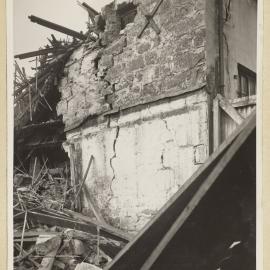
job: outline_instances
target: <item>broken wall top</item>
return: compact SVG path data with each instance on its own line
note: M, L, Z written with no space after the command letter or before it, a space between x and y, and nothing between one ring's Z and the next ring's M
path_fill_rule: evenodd
M127 9L121 13L119 7L123 7L123 3L118 2L105 6L102 12L102 17L106 22L104 31L100 31L98 42L85 44L73 53L65 67L65 75L60 84L61 100L57 108L58 114L63 116L66 128L75 127L88 117L100 115L107 112L119 110L140 104L144 104L173 94L177 94L190 89L202 86L206 81L206 64L205 45L206 41L205 8L205 1L201 0L188 1L166 0L162 1L153 18L155 24L161 32L158 34L156 27L148 24L140 37L137 37L144 27L147 21L145 14L151 14L159 1L133 1L137 14L133 22L123 26L123 12L133 12Z

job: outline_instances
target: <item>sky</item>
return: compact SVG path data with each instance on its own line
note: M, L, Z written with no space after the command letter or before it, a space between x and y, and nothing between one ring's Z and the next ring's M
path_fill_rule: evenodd
M24 53L36 50L50 43L46 38L50 38L51 34L54 34L56 38L66 38L66 36L56 31L47 28L32 22L28 19L28 16L34 15L74 30L79 32L81 31L85 32L87 28L86 23L88 19L88 14L83 8L78 5L76 0L13 0L13 10L14 14L13 27L14 42L13 47L14 54ZM81 2L85 2L98 11L100 11L103 6L113 1L111 0L81 0ZM21 61L17 60L18 64L25 67L27 75L32 75L30 60L34 60L32 58Z

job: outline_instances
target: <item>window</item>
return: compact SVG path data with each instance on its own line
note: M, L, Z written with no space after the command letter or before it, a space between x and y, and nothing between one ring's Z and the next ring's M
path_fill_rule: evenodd
M242 97L256 95L256 73L243 66L240 64L238 64L239 85L239 97Z

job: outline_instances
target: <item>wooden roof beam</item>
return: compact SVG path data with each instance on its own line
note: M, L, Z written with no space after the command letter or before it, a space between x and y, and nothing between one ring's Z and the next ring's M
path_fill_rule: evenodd
M37 56L42 55L46 55L50 53L60 52L64 52L65 50L65 48L58 48L60 49L54 48L45 48L47 49L42 49L35 51L33 51L25 53L15 55L14 57L20 59L24 59Z
M83 34L70 29L57 24L51 22L41 18L37 17L33 15L32 15L28 17L31 21L32 22L39 24L43 26L57 31L73 37L76 38L83 40L87 39L85 38L87 37Z

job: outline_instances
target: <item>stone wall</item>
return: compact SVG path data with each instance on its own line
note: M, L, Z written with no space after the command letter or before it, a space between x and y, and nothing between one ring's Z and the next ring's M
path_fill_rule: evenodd
M87 167L91 155L95 156L94 161L85 183L83 195L83 211L91 216L91 209L88 198L91 197L107 222L131 233L140 230L155 214L205 160L209 153L208 131L209 127L208 95L204 88L194 92L136 108L123 111L119 114L109 117L109 122L91 123L67 135L67 144L75 144L82 166L83 175Z
M143 13L150 13L158 1L149 0L139 1L131 1L138 9L133 23L129 23L122 29L119 6L123 7L123 1L118 1L105 7L102 12L102 17L106 22L104 30L100 32L97 43L86 43L72 55L65 69L65 75L61 82L60 89L63 97L58 105L58 113L62 115L67 129L67 152L70 144L75 145L78 164L83 175L87 167L90 156L94 155L94 162L86 181L83 194L83 209L87 214L92 215L88 199L90 195L108 223L130 232L136 232L141 229L204 161L209 154L209 90L206 86L206 79L209 74L205 63L211 58L215 59L215 55L208 55L206 48L206 0L164 0L154 17L155 21L161 31L158 35L149 25L138 39L138 34L143 27L146 20Z
M102 15L106 22L105 31L100 33L100 39L99 44L86 44L74 53L66 67L65 76L61 83L60 90L62 94L62 99L58 106L58 113L62 115L67 128L77 125L89 116L98 115L111 110L115 110L149 102L161 97L201 86L206 80L206 61L205 50L206 30L204 17L205 13L205 0L195 0L191 1L181 0L167 0L163 2L153 18L161 31L159 35L148 25L141 38L136 37L146 22L142 12L151 13L157 1L146 0L142 1L132 1L137 7L137 14L133 23L128 24L122 31L114 4L104 7Z

